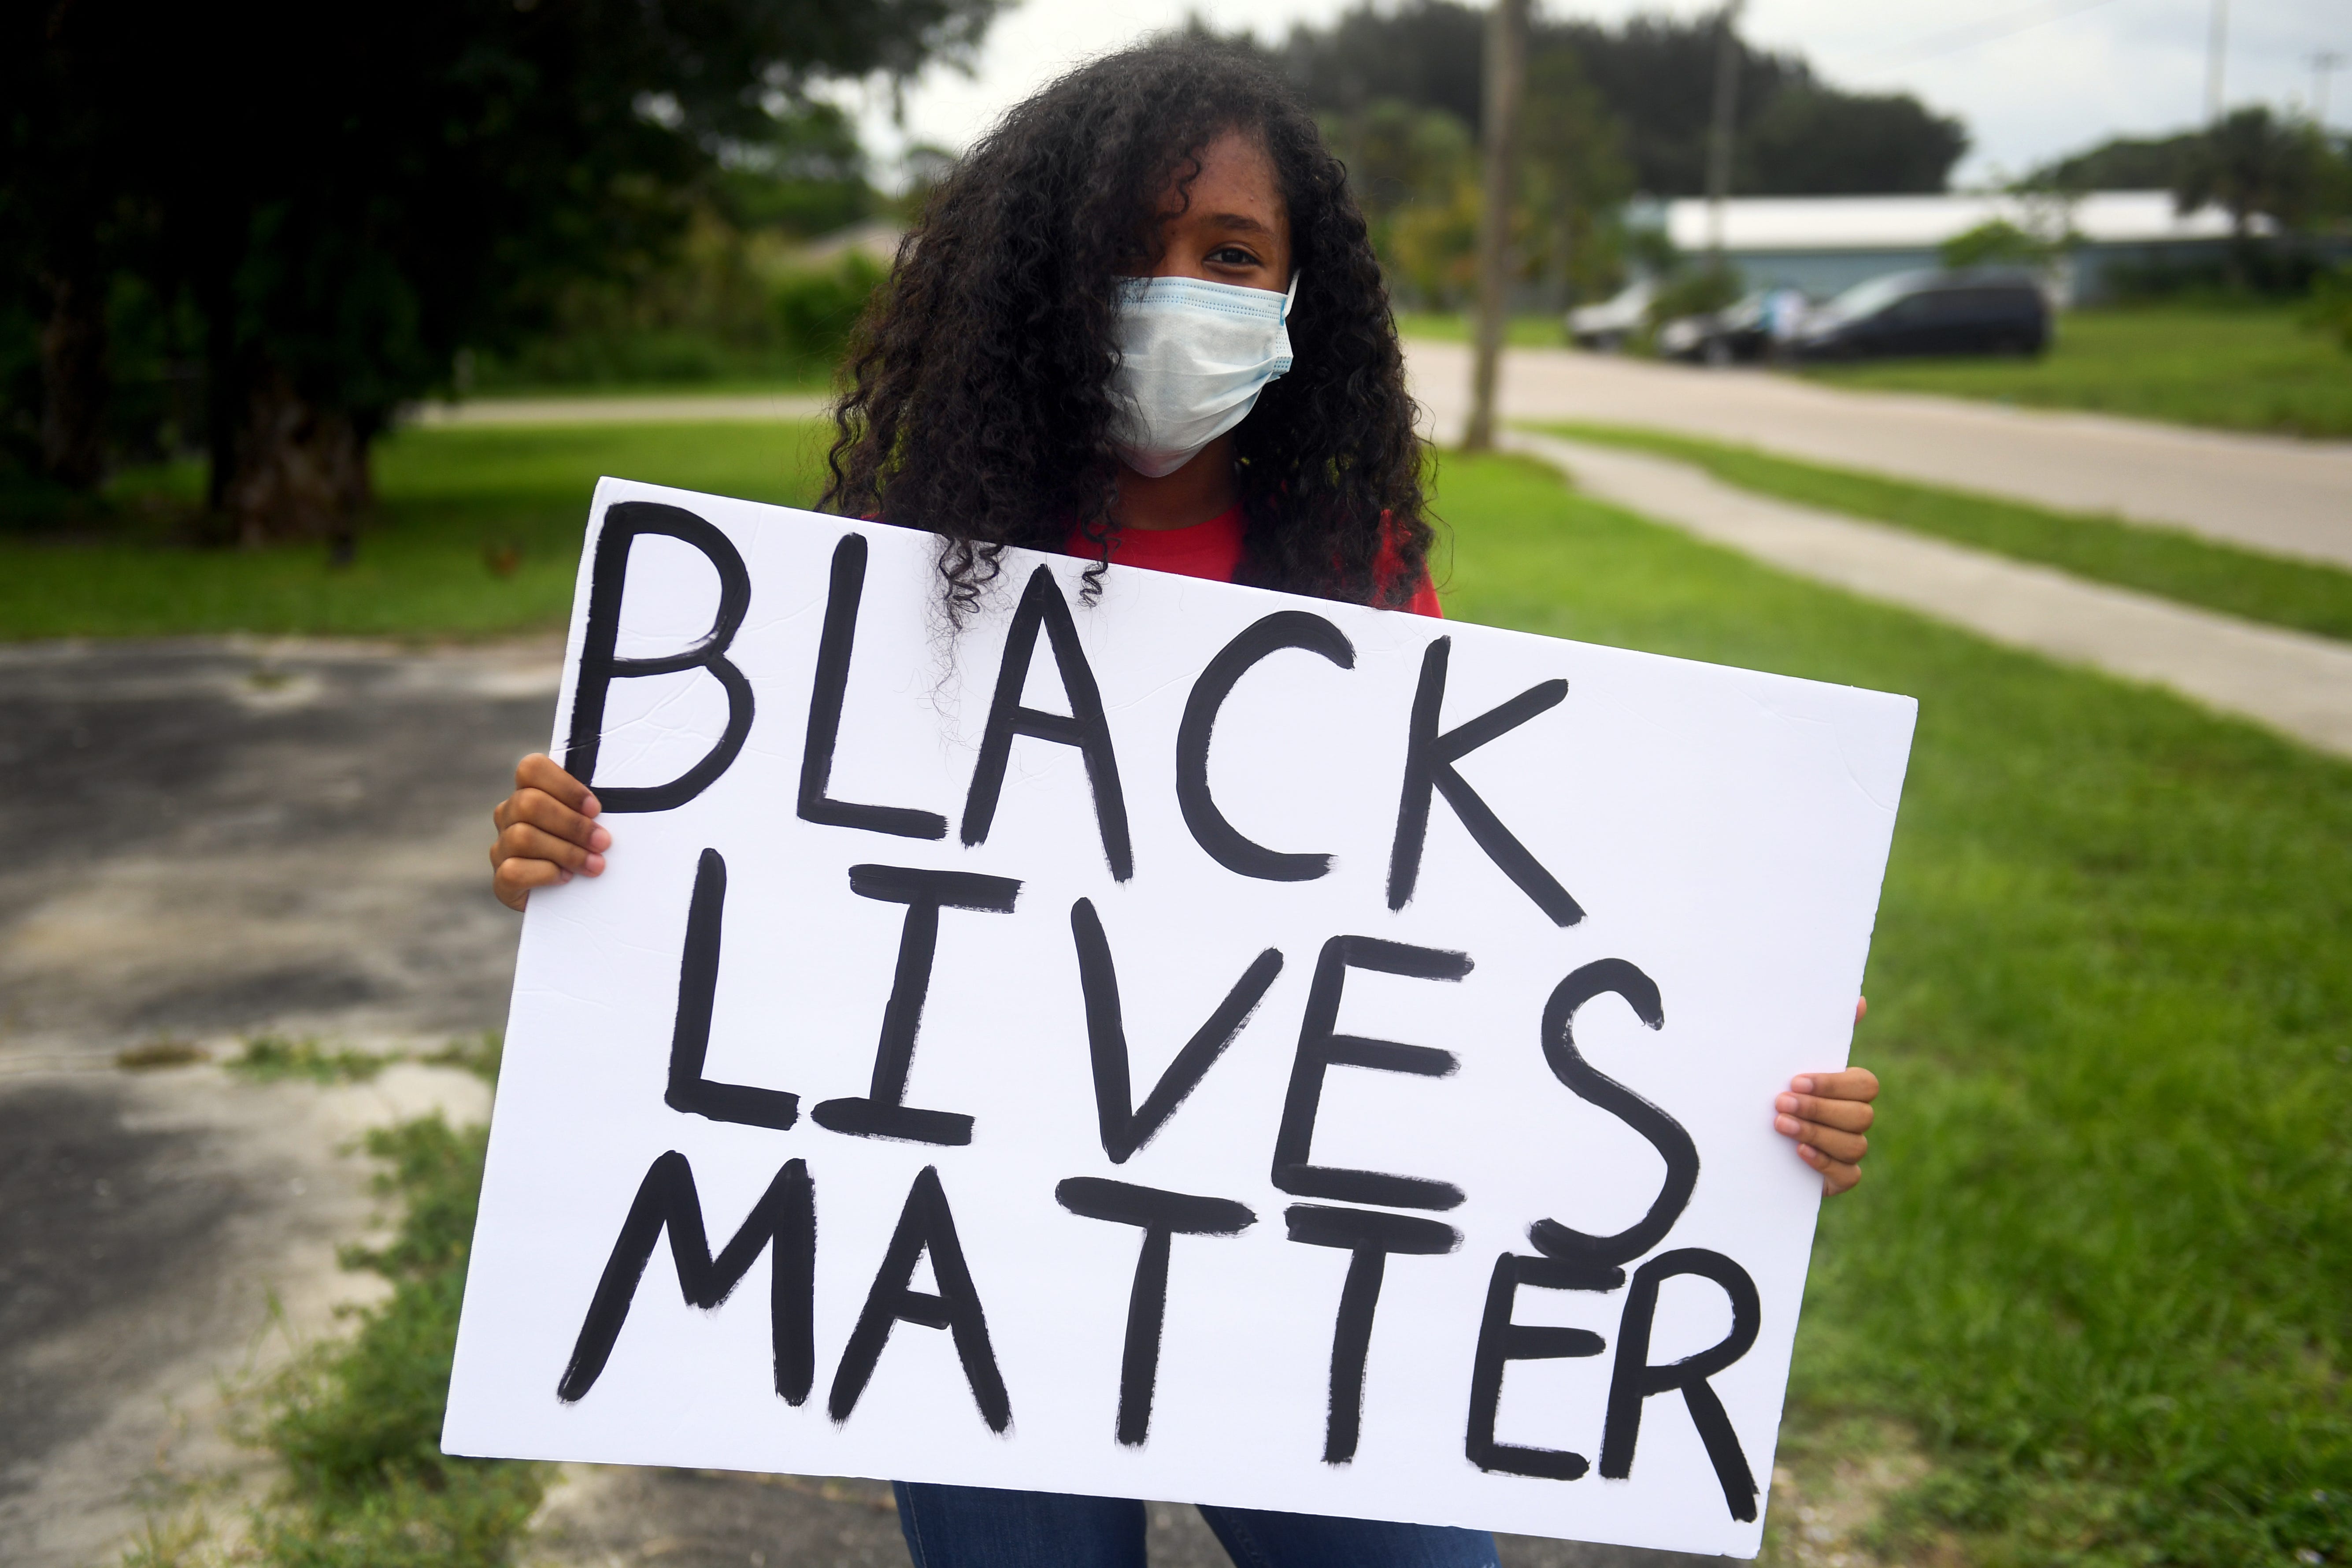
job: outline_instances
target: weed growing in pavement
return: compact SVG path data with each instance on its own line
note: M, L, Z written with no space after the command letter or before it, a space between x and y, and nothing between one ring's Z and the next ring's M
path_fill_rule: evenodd
M500 1031L492 1030L452 1039L440 1049L415 1058L425 1064L454 1067L470 1072L495 1086L502 1058L503 1037Z
M226 1560L220 1542L215 1540L208 1518L198 1510L149 1518L121 1557L121 1568L205 1568Z
M396 1054L377 1054L348 1049L329 1051L317 1037L291 1037L269 1034L245 1038L240 1054L226 1064L230 1071L255 1081L271 1082L299 1079L323 1084L372 1081L389 1064L404 1058Z
M210 1052L198 1045L172 1037L163 1037L120 1050L114 1058L116 1067L125 1071L144 1072L196 1065L210 1059Z

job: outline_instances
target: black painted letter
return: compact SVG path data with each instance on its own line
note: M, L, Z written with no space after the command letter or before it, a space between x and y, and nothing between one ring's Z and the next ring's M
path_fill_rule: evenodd
M1490 1279L1475 1358L1465 1452L1471 1462L1489 1472L1564 1480L1577 1479L1589 1471L1590 1460L1577 1453L1500 1443L1494 1436L1506 1364L1512 1361L1580 1358L1598 1355L1605 1347L1601 1336L1582 1329L1517 1324L1511 1320L1519 1286L1607 1292L1624 1284L1622 1269L1507 1254L1499 1256Z
M656 1157L640 1184L593 1296L557 1393L562 1402L577 1403L594 1386L614 1347L656 1244L666 1227L682 1294L688 1304L708 1310L724 1302L764 1247L772 1250L771 1313L774 1391L795 1406L807 1397L814 1377L813 1318L815 1223L813 1184L802 1159L786 1163L715 1260L711 1257L694 1179L687 1157L674 1150Z
M726 862L714 848L701 852L688 911L665 1102L673 1110L719 1121L787 1131L797 1120L797 1097L791 1092L710 1080L704 1076L720 958L722 921L727 885Z
M1270 948L1255 959L1223 1001L1170 1064L1140 1108L1133 1107L1129 1061L1116 971L1104 930L1090 900L1080 899L1072 907L1071 922L1078 957L1102 1145L1112 1163L1123 1163L1158 1132L1240 1032L1283 967L1282 953Z
M805 821L920 839L943 839L949 827L944 816L919 809L850 803L833 799L827 793L844 707L868 550L866 540L854 531L842 537L833 554L828 597L812 689L796 812Z
M1080 646L1071 614L1049 568L1041 565L1034 572L1013 618L961 827L961 841L969 847L987 839L1000 798L1013 735L1021 734L1076 747L1084 759L1107 860L1116 880L1126 881L1133 875L1132 848L1117 762L1098 688ZM1045 628L1072 713L1061 715L1027 708L1020 702L1041 624Z
M1455 1057L1443 1049L1338 1034L1335 1027L1348 969L1356 968L1415 978L1458 982L1474 967L1467 954L1407 945L1363 936L1331 937L1320 951L1277 1133L1271 1179L1276 1187L1297 1195L1402 1207L1445 1210L1460 1205L1465 1196L1460 1188L1444 1181L1310 1164L1312 1139L1327 1068L1337 1064L1432 1077L1447 1077L1458 1068Z
M1340 1464L1352 1460L1359 1446L1366 1367L1371 1331L1383 1279L1386 1257L1391 1253L1422 1256L1448 1255L1461 1246L1460 1234L1439 1221L1370 1211L1302 1205L1285 1211L1290 1241L1349 1250L1351 1255L1335 1321L1329 1382L1325 1463Z
M1454 768L1460 759L1564 700L1569 686L1562 679L1542 683L1451 731L1439 731L1452 638L1441 636L1427 646L1410 723L1407 755L1388 886L1388 907L1399 910L1412 898L1420 868L1433 791L1442 794L1479 847L1558 925L1567 927L1582 919L1582 909L1510 832Z
M675 808L695 798L730 766L748 736L754 711L753 694L747 678L724 657L749 608L750 579L742 558L727 536L711 522L673 505L628 500L607 507L594 552L587 615L563 767L584 784L593 785L611 681L703 668L720 683L728 697L729 719L720 737L704 757L674 781L656 786L604 786L594 791L606 812L652 812ZM719 602L712 627L701 641L677 654L647 658L614 657L631 543L644 534L674 538L703 552L719 577Z
M1643 1024L1654 1031L1663 1026L1662 1001L1657 987L1641 970L1624 960L1606 959L1584 965L1565 979L1548 1000L1541 1030L1544 1052L1553 1074L1580 1098L1622 1120L1653 1144L1666 1164L1660 1192L1643 1218L1614 1237L1594 1237L1547 1218L1537 1221L1528 1234L1538 1249L1554 1258L1602 1266L1627 1262L1647 1252L1667 1235L1690 1200L1701 1166L1696 1146L1685 1130L1667 1112L1591 1067L1576 1048L1571 1029L1578 1008L1599 994L1612 994L1625 999Z
M1310 613L1292 610L1269 614L1238 635L1209 662L1192 688L1179 728L1176 751L1176 795L1184 820L1200 847L1226 868L1248 877L1276 881L1318 879L1329 871L1331 858L1328 854L1276 852L1254 842L1234 830L1214 803L1206 777L1212 734L1223 704L1243 675L1272 652L1292 647L1318 653L1343 669L1355 667L1353 645L1329 621Z
M936 1167L925 1167L917 1176L869 1294L850 1336L828 1396L828 1412L835 1424L845 1424L868 1383L896 1323L902 1321L949 1331L979 1410L990 1429L1002 1435L1012 1422L1009 1398L993 1356L982 1305L964 1258ZM911 1289L913 1270L927 1250L940 1290L937 1295Z
M973 1122L971 1115L905 1106L907 1080L929 989L942 908L1011 913L1022 884L1015 879L946 871L860 865L849 868L850 889L858 896L907 905L892 990L885 1012L868 1096L826 1100L812 1109L813 1119L827 1129L841 1133L951 1146L969 1144Z
M1066 1179L1056 1186L1056 1198L1068 1211L1084 1217L1142 1227L1144 1237L1131 1289L1123 1352L1117 1423L1118 1440L1125 1446L1141 1446L1148 1436L1164 1319L1172 1235L1236 1236L1255 1222L1255 1213L1237 1202L1168 1192L1105 1179L1081 1177Z
M1679 1389L1716 1471L1732 1518L1748 1522L1757 1519L1758 1487L1725 1408L1706 1380L1738 1361L1756 1342L1760 1325L1760 1298L1749 1276L1734 1260L1708 1249L1686 1248L1660 1255L1636 1271L1622 1321L1607 1408L1600 1472L1612 1480L1630 1478L1644 1400L1652 1395ZM1660 1285L1667 1278L1692 1274L1711 1279L1725 1290L1732 1310L1732 1324L1724 1340L1712 1348L1661 1367L1648 1364L1649 1343Z

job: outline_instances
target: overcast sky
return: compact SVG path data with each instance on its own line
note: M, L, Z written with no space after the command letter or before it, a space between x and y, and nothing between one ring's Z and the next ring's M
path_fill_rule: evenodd
M1827 80L1846 88L1912 91L1938 111L1960 116L1972 136L1972 151L1957 174L1962 184L1996 180L2114 133L2159 133L2193 124L2202 116L2212 0L1948 0L1932 6L1869 0L1749 0L1742 32L1762 46L1801 51ZM1247 28L1272 41L1296 22L1324 23L1348 7L1348 0L1019 0L993 25L972 77L935 68L907 94L903 132L878 101L865 115L871 146L887 154L911 140L961 150L1010 105L1072 64L1200 14L1222 31ZM2352 0L2229 0L2226 101L2304 110L2313 105L2315 53L2332 49L2352 59ZM1638 10L1695 16L1715 6L1686 0L1537 0L1544 15L1618 19ZM2339 130L2352 121L2352 68L2336 72L2327 119Z

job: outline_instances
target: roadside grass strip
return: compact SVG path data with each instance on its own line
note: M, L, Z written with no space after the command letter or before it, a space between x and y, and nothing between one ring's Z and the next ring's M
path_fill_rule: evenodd
M1645 428L1580 423L1549 423L1529 426L1570 438L1650 453L1696 466L1725 483L1777 498L1903 528L2228 615L2352 641L2352 573L2323 563L2290 560L2219 543L2177 529L2126 522L2113 516L2069 512L1780 457L1761 450Z
M1466 343L1474 340L1475 332L1473 320L1465 313L1436 311L1399 311L1396 318L1400 334L1403 337ZM1559 348L1567 342L1564 315L1556 313L1514 315L1506 325L1506 342L1508 346Z
M1531 461L1446 457L1438 492L1456 541L1446 600L1460 618L1916 695L1921 721L1874 949L1856 1058L1886 1080L1863 1189L1827 1205L1798 1350L1790 1416L1799 1435L1892 1419L1915 1435L1932 1468L1895 1498L1874 1542L1894 1561L1958 1560L2006 1564L2282 1564L2352 1562L2352 1403L2346 1378L2352 1297L2352 768L2149 689L2058 666L1763 567L1575 493Z
M216 1531L199 1506L156 1516L121 1556L121 1568L211 1568L219 1563L254 1563L268 1568L503 1568L516 1560L554 1468L539 1463L445 1457L438 1442L487 1142L486 1126L452 1127L438 1112L367 1131L360 1147L382 1165L373 1186L397 1211L394 1233L384 1247L345 1246L339 1254L344 1268L372 1271L391 1283L389 1298L356 1312L349 1336L316 1342L238 1399L237 1436L277 1460L277 1483L234 1530ZM460 1067L495 1083L500 1042L495 1033L454 1040L443 1050L405 1058ZM311 1042L279 1042L260 1056L333 1061ZM333 1082L338 1075L300 1068L288 1075Z
M445 1457L438 1442L487 1138L484 1126L452 1129L438 1114L370 1131L365 1152L387 1165L377 1190L404 1207L397 1233L383 1248L345 1247L344 1266L374 1271L393 1282L392 1297L361 1314L352 1338L321 1345L289 1366L268 1391L259 1435L285 1467L281 1487L252 1521L251 1542L262 1562L281 1568L491 1568L512 1562L552 1470L541 1464Z
M2071 311L2057 318L2055 342L2038 360L1989 357L1895 360L1809 367L1804 374L1826 383L1858 389L1913 391L2046 407L2085 410L2189 425L2317 437L2352 438L2352 358L2334 337L2304 326L2298 304L2220 301L2155 304Z
M385 441L376 455L377 515L359 532L355 560L337 567L319 542L248 551L180 542L197 513L202 475L190 464L122 475L110 489L110 516L75 535L0 531L0 640L79 636L156 636L230 632L435 638L486 637L561 627L570 609L583 531L595 479L607 474L792 505L809 505L820 491L825 427L807 422L408 429Z

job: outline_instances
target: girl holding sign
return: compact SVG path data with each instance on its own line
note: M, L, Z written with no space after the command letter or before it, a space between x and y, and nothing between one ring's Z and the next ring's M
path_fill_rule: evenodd
M943 594L951 616L972 611L1014 547L1423 613L1441 614L1426 565L1432 535L1400 343L1364 221L1313 121L1276 78L1213 43L1150 44L1086 66L1013 110L937 191L866 324L836 417L826 508L939 534ZM902 1483L899 1515L917 1568L1105 1568L1144 1562L1143 1505L1122 1500ZM1486 1532L1223 1508L1202 1510L1236 1562L1265 1568L1476 1568L1496 1561ZM494 888L517 910L532 889L600 872L614 841L589 791L545 756L530 757L495 816ZM1776 1103L1776 1125L1834 1194L1856 1183L1877 1080L1856 1069L1798 1078Z

